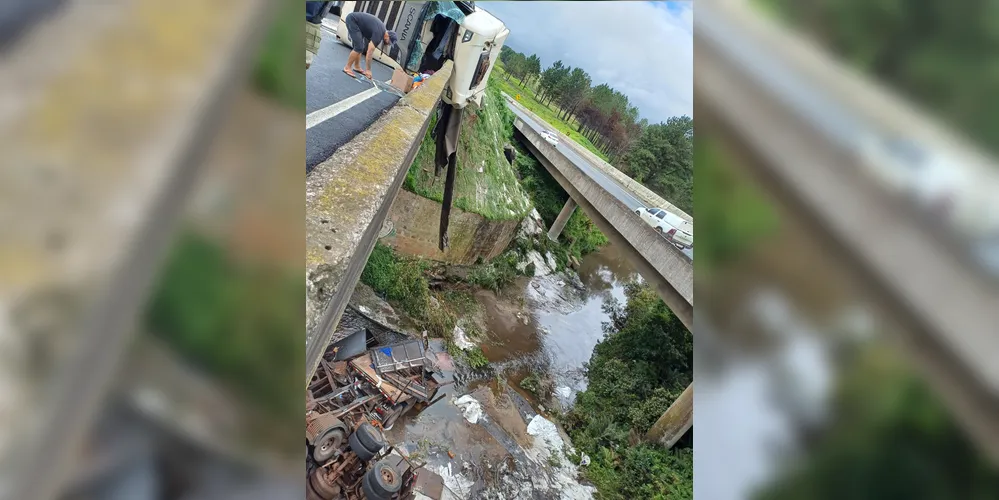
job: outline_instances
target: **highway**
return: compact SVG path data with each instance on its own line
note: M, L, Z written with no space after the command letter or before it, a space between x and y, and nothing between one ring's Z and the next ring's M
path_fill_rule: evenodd
M609 193L633 210L644 206L642 202L633 195L624 187L615 180L608 176L600 169L579 155L571 148L560 142L555 148L581 170L594 180ZM554 128L541 123L524 113L515 106L507 105L510 110L532 128L539 132L543 130L555 130ZM693 250L689 248L681 251L684 255L693 261Z
M337 16L328 16L323 25L321 47L306 75L306 172L310 172L317 165L328 158L338 149L368 127L387 109L394 105L400 98L396 95L376 89L373 84L356 80L343 73L342 69L346 63L350 49L337 41L334 32L328 27L335 26L338 21ZM392 68L373 60L373 78L383 82L391 79Z

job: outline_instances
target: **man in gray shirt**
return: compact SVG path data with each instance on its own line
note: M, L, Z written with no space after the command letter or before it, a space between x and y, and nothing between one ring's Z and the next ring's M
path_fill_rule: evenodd
M344 18L352 48L347 63L343 70L347 74L352 77L356 77L354 70L358 71L372 79L371 66L371 61L376 47L375 42L393 46L398 40L395 31L387 30L384 23L374 15L363 12L351 12ZM366 70L359 66L362 54L365 54Z

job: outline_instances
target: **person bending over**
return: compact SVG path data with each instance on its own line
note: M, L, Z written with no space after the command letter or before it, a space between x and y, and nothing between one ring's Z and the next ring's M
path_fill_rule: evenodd
M363 12L351 12L346 16L345 21L352 47L347 63L342 71L352 77L356 77L355 70L372 79L371 64L373 54L376 48L375 41L389 45L393 45L398 41L395 31L387 30L384 23L374 15ZM366 69L360 68L360 63L363 53Z

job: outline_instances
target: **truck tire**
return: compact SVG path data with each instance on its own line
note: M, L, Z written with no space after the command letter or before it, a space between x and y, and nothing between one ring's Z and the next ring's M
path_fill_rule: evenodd
M359 442L357 432L349 436L348 443L351 451L355 453L362 462L366 463L372 459L377 452L372 452L367 449Z
M380 461L373 466L365 475L362 481L362 489L364 493L369 499L386 500L390 499L401 490L402 484L401 476L394 466L384 461Z
M379 430L369 423L366 422L361 424L359 428L355 432L358 442L365 448L372 453L376 453L386 446L387 444L383 435Z
M340 496L340 487L335 484L330 484L326 481L325 476L320 475L324 472L322 469L318 469L310 475L309 486L318 496L324 500L332 500Z
M335 455L342 446L348 430L347 426L339 419L329 414L319 416L307 423L306 436L313 446L312 457L320 466Z

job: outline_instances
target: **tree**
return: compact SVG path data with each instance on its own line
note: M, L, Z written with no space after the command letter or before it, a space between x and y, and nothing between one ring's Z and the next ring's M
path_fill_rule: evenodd
M559 101L560 106L563 110L561 118L567 119L575 110L578 105L586 96L590 89L591 83L590 77L586 71L581 68L574 68L565 80Z
M628 169L634 178L688 213L693 212L693 121L688 115L672 117L665 122L645 127L625 159Z
M692 381L693 353L693 336L670 311L650 285L632 283L625 288L626 305L610 302L605 308L611 320L603 326L607 336L596 346L586 369L587 389L578 394L575 405L565 418L566 427L576 447L590 456L592 461L583 473L598 486L599 498L620 499L643 498L692 498L692 437L688 432L672 451L657 443L642 442L634 444L633 439L646 433Z

